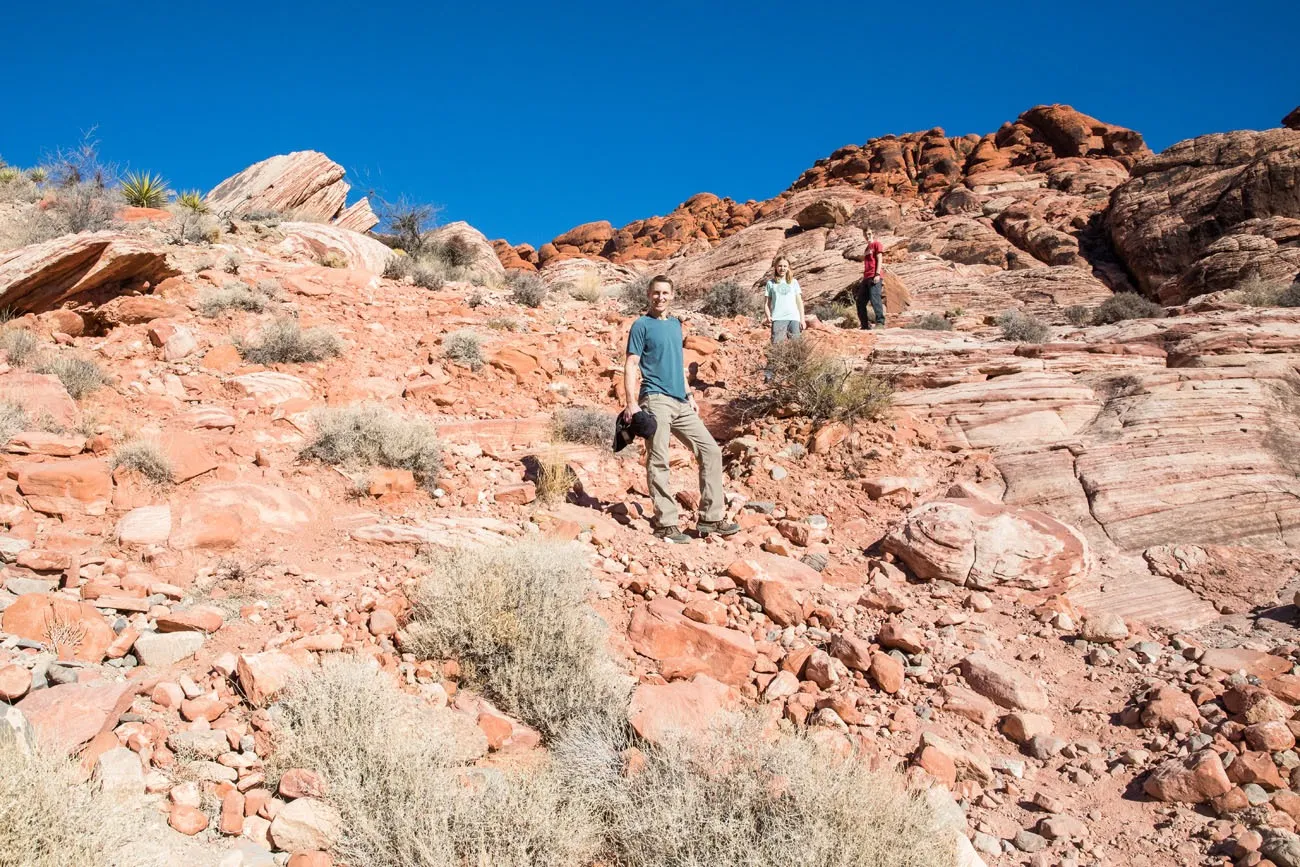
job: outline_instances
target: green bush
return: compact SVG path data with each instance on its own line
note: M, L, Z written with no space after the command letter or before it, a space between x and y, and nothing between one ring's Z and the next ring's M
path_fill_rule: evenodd
M773 344L767 348L764 389L752 400L753 410L768 414L790 410L796 411L817 424L833 421L852 423L859 420L873 420L881 418L892 404L893 387L886 378L875 373L854 370L845 359L828 353L814 340L804 339Z
M35 372L43 374L52 374L58 377L71 397L78 400L107 384L109 380L108 375L94 362L82 357L58 354L44 358L35 368Z
M146 173L128 173L122 183L120 191L126 204L136 207L161 208L168 203L171 193L161 176Z
M418 481L429 491L434 490L442 464L440 444L433 426L424 419L403 417L381 406L369 405L324 409L314 415L314 435L300 453L302 458L340 466L363 467L376 466L410 470Z
M606 649L606 626L584 600L593 586L584 558L568 545L518 541L504 546L427 553L429 569L415 598L404 647L422 658L453 658L459 660L466 679L507 710L552 739L576 723L594 718L606 722L625 718L630 680L620 673Z
M721 318L730 318L738 316L758 317L764 308L761 294L753 290L746 290L733 281L723 281L714 285L706 292L700 308L702 313Z
M192 213L201 215L209 213L209 208L201 192L197 190L182 191L177 197L177 202L178 206Z
M286 317L269 324L261 329L252 343L237 338L235 345L243 359L257 364L298 363L314 362L337 356L342 352L341 340L331 331L322 327L302 329L296 320Z
M928 313L917 319L912 321L905 327L909 329L933 331L953 331L953 324L949 319L942 315L935 313Z
M540 307L548 294L548 287L541 277L534 273L515 271L509 275L508 280L514 302L523 306L534 308Z
M159 445L151 442L136 440L122 445L115 449L110 456L110 468L115 469L121 467L138 472L150 481L160 485L172 484L174 480L174 472L171 462Z
M1076 326L1085 326L1091 323L1095 312L1090 308L1084 305L1071 305L1064 309L1064 316L1069 323Z
M1126 320L1135 319L1160 318L1165 314L1163 308L1142 296L1128 292L1119 292L1104 300L1095 310L1093 316L1093 325L1111 324Z
M351 660L327 663L293 681L277 701L283 721L271 773L298 766L318 772L328 784L326 798L344 819L334 853L340 862L369 867L583 867L596 863L603 835L590 804L573 796L547 759L527 762L527 773L469 765L481 749L482 736L472 722L448 709L430 709L399 690L384 672Z
M471 329L462 329L447 335L444 341L443 356L474 371L479 370L485 362L482 354L481 341L479 335Z
M1004 339L1009 341L1025 343L1044 343L1051 335L1051 328L1032 314L1016 310L1008 310L999 316L998 323Z

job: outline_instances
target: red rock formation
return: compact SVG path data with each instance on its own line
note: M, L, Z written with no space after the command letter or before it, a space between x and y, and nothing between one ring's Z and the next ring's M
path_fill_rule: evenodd
M155 246L141 239L108 231L64 236L0 254L0 307L22 312L47 310L70 298L110 296L128 288L154 284L177 273L168 263L166 255Z

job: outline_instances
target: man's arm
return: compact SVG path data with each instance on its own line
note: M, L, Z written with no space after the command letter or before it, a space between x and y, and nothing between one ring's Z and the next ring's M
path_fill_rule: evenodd
M878 246L876 246L872 253L875 263L875 277L883 281L883 260L882 249Z
M628 354L625 359L625 366L623 378L625 397L625 407L623 413L624 420L629 422L634 414L640 411L638 400L640 381L640 355Z

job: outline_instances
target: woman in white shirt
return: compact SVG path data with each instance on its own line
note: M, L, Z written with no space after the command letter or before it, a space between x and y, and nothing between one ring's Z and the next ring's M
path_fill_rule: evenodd
M765 287L765 314L771 325L771 343L778 343L790 338L799 338L805 323L804 305L799 284L792 274L787 258L780 254L773 262L773 277L767 280Z

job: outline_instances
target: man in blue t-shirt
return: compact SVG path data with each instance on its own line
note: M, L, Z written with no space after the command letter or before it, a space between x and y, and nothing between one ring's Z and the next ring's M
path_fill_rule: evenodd
M654 507L655 535L677 545L691 540L679 530L677 505L671 485L669 463L669 434L674 435L693 452L699 466L700 505L696 530L702 538L712 534L726 537L739 531L737 524L724 522L725 505L720 449L698 415L696 401L687 389L683 353L683 334L680 319L666 315L673 296L673 284L667 277L656 276L647 287L647 312L634 321L628 335L624 375L624 385L627 404L622 414L627 422L642 409L655 417L658 428L647 444L647 480Z

